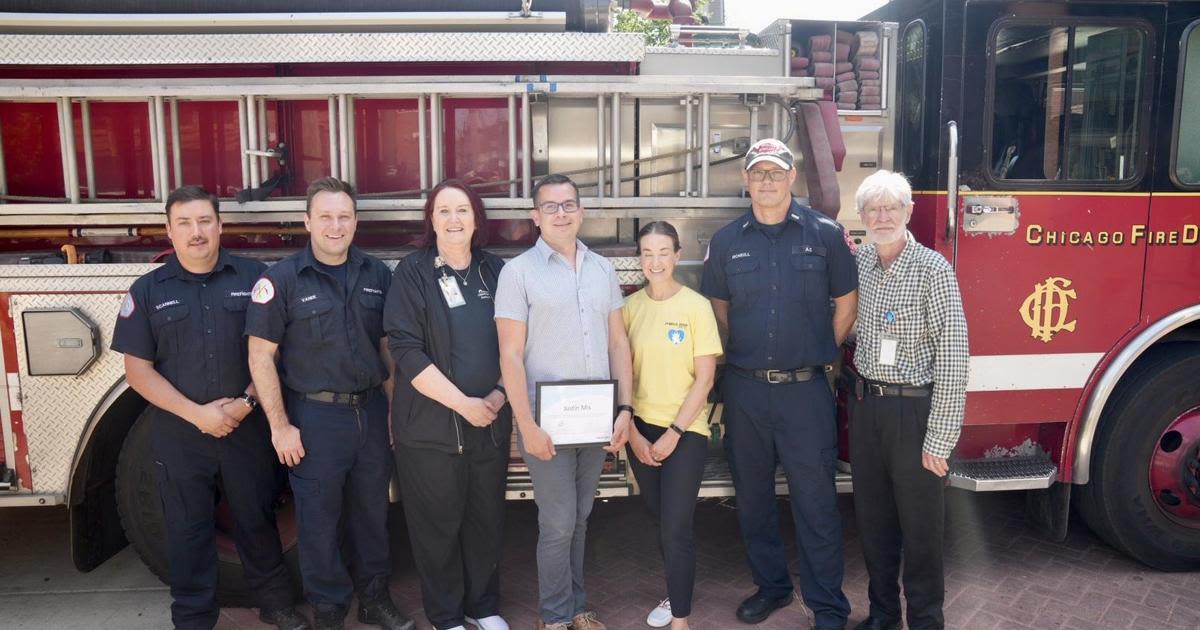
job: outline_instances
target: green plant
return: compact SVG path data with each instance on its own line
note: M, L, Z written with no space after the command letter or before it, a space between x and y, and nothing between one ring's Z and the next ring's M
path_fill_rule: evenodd
M645 36L645 42L647 46L667 46L670 42L670 20L648 19L631 10L618 10L616 17L614 29L616 32L641 33Z

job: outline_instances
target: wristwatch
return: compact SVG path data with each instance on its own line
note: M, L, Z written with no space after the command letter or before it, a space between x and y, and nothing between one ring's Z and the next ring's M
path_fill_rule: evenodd
M255 409L259 406L259 402L255 397L248 393L244 393L239 399L249 407L252 412Z
M680 436L684 436L687 430L682 429L673 423L671 423L668 428L676 433Z
M620 404L622 405L617 405L616 409L618 413L618 416L621 411L629 411L631 418L635 414L635 410L631 405L625 404Z

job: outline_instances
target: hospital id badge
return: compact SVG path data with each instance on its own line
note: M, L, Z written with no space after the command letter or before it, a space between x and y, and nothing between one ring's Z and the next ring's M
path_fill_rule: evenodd
M879 360L879 364L885 366L896 366L896 361L899 341L894 337L885 335L880 338Z
M454 308L465 305L465 300L457 283L454 278L443 275L438 280L443 295L449 307Z

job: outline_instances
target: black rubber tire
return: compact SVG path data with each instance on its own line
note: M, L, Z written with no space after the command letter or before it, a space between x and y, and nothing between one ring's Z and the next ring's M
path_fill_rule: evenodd
M156 483L156 473L151 441L153 426L153 419L149 408L139 416L126 437L119 456L115 479L118 512L125 535L141 559L159 579L168 582L168 565L162 507ZM231 558L219 557L218 604L223 607L253 607L257 605L245 581L240 560L235 556ZM285 549L285 561L292 577L294 592L299 595L298 547L292 544L290 549Z
M1076 505L1080 514L1095 533L1110 544L1150 567L1166 571L1187 571L1200 569L1200 530L1183 526L1164 515L1151 495L1149 480L1149 465L1158 439L1169 423L1184 412L1200 404L1200 342L1176 342L1153 348L1137 361L1121 380L1105 408L1094 443L1090 482L1076 493Z

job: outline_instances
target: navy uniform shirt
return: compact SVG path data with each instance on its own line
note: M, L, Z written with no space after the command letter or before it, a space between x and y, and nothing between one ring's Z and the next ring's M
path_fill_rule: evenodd
M214 269L209 274L192 274L183 268L175 255L170 255L162 266L137 279L126 296L115 327L111 348L115 351L153 362L156 370L181 393L194 402L203 404L222 397L235 397L243 394L251 380L247 360L247 345L242 335L252 287L266 267L263 263L231 255L222 249Z
M800 205L793 199L784 223L762 226L750 211L713 235L704 267L702 291L707 297L729 301L729 334L725 358L730 364L747 369L790 369L831 364L838 353L833 331L831 298L843 296L857 288L857 268L840 225L810 208Z
M380 356L380 342L385 335L382 325L383 304L391 281L391 272L383 262L353 246L349 249L346 270L346 286L319 265L309 246L272 266L255 285L246 320L245 334L279 344L279 370L283 385L294 391L308 393L323 391L354 393L380 386L389 373Z

